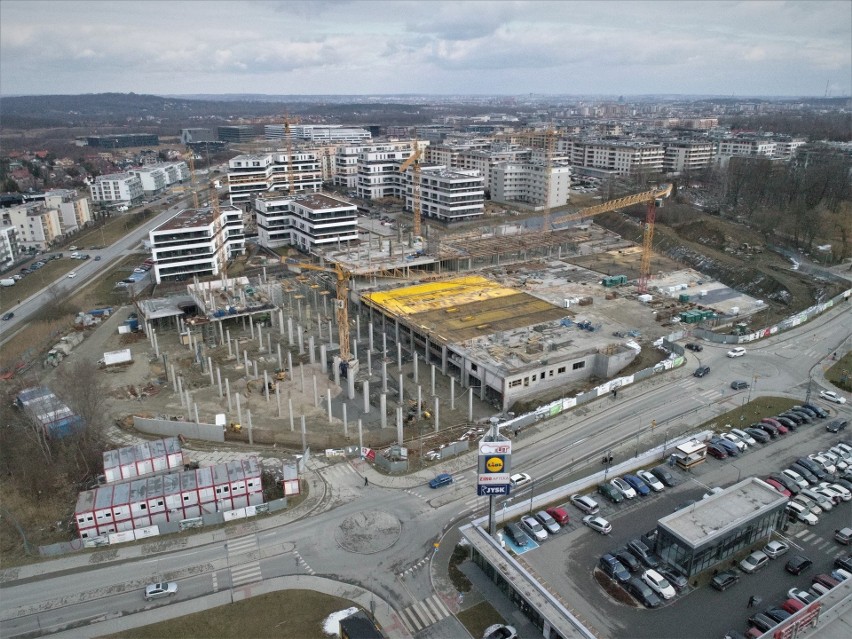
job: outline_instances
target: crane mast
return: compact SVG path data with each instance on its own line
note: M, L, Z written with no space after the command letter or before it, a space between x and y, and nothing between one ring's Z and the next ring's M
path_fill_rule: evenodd
M412 143L414 148L411 156L402 163L399 170L403 174L410 166L412 169L412 198L413 220L413 235L416 238L421 236L421 191L420 168L419 159L421 155L421 150L416 135Z

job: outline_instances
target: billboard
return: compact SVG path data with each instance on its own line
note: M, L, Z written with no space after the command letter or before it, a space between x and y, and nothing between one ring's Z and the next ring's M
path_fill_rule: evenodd
M509 485L510 471L511 441L507 439L502 441L479 441L477 493L479 496L488 495L508 495L510 490Z

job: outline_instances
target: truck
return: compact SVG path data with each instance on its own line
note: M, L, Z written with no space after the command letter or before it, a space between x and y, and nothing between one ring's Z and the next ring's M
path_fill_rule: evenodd
M0 286L5 287L13 286L16 284L16 280L12 278L3 278L5 279L0 279Z

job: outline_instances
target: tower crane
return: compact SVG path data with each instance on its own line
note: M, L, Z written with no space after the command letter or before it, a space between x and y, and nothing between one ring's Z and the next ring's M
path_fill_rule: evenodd
M552 224L560 224L578 220L638 204L647 203L647 210L643 233L643 245L638 286L639 293L646 293L650 272L650 264L656 212L656 201L671 196L673 187L670 183L656 189L614 199L600 204L585 208L573 213L560 216L552 220Z
M419 161L422 151L415 136L413 140L413 153L401 165L399 170L402 174L410 167L412 167L412 181L413 185L412 194L413 222L413 235L416 238L421 236L421 194L420 171L420 163Z
M289 118L287 114L284 115L284 133L285 145L287 153L288 171L287 179L288 187L288 193L291 197L295 192L295 187L294 182L295 176L293 154L293 150L292 135L290 125L298 123L298 120Z
M190 148L187 158L189 166L190 176L190 187L192 192L193 202L193 207L197 209L199 207L198 188L196 185L196 180L194 156L194 152Z

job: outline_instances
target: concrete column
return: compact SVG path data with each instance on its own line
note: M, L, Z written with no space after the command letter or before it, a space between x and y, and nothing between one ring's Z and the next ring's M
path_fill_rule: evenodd
M446 345L441 345L441 371L443 375L447 375L448 367L448 350Z
M267 333L267 352L271 354L272 353L271 336L271 331Z
M473 391L471 388L468 395L468 421L472 423L473 421Z
M370 409L369 400L369 382L365 380L363 383L363 411L365 414L369 414L369 407Z
M356 316L356 330L357 340L360 341L361 339L361 325L360 314Z
M221 371L219 367L217 367L216 370L218 393L219 398L222 398L223 394L221 376Z
M404 440L403 437L403 411L402 407L397 407L396 412L396 418L397 436L398 444L402 445Z
M288 331L288 345L292 347L293 345L293 322L292 317L288 317L287 321Z
M316 375L314 375L313 378L313 385L314 403L314 407L318 407L319 403L319 399L317 381Z
M251 339L254 340L255 338L254 325L252 316L249 316L249 320L250 334Z
M265 352L264 342L262 334L262 325L258 324L257 328L258 344L259 352Z
M249 445L253 445L253 427L251 417L251 412L247 408L247 423L248 433Z
M341 360L339 356L335 356L332 361L332 365L333 381L336 386L340 386L341 379L340 374L340 366Z
M416 353L416 349L415 334L413 328L409 328L410 340L410 349L412 353Z
M303 451L307 449L306 438L306 426L305 417L303 414L301 417L301 427L302 441Z
M282 337L284 333L284 314L283 309L278 309L278 317L279 333Z
M412 349L413 355L413 380L415 384L419 384L419 357L417 352Z
M220 320L220 322L218 322L219 334L219 344L221 345L225 343L224 334L223 324Z
M282 418L282 413L280 397L280 383L275 383L275 391L277 408L277 412L278 418Z
M316 364L316 357L315 350L314 337L310 336L308 339L309 359L310 364Z
M228 405L228 409L229 417L232 410L232 403L230 389L229 380L227 377L225 380L225 388Z
M233 348L234 356L238 364L240 359L239 352L239 342L237 338L234 338L233 343Z
M435 396L436 380L436 368L434 364L430 364L431 384L431 395Z
M481 377L480 382L480 399L485 401L486 397L486 372L484 368L483 368Z
M299 366L299 371L301 387L301 392L303 393L305 392L304 381L304 372L302 363L300 363Z
M387 363L384 359L382 362L382 392L387 393L388 389L387 380Z
M256 360L253 360L253 375L254 379L258 379L259 377L257 362Z
M399 404L403 404L404 400L403 379L403 375L401 372L399 375Z
M440 426L439 422L440 420L440 416L439 412L440 406L440 400L436 395L434 398L434 411L433 415L434 421L434 430L436 433L439 432Z
M400 342L400 338L399 334L400 332L399 321L398 319L394 321L395 329L395 340L398 344Z
M290 376L292 380L293 377L293 372L292 353L288 351L287 356L287 372Z
M383 333L382 336L383 347L382 349L383 355L386 359L387 355L387 337L386 333Z
M184 397L182 385L182 377L178 377L177 380L177 391L181 404L181 406L184 406Z
M348 440L348 425L347 406L344 402L342 405L342 410L344 430L344 435Z
M328 337L329 343L330 345L335 343L335 340L334 335L332 331L332 323L330 319L327 323L328 329ZM339 343L339 338L337 340Z
M194 410L194 414L195 422L196 424L200 424L200 420L199 415L197 402L193 404Z
M327 397L327 413L329 424L332 424L332 414L331 397L331 393L329 392L326 397Z
M380 394L380 418L381 426L383 429L387 427L387 396L384 392Z
M184 404L189 414L192 408L192 401L189 389L185 389L184 391L186 403ZM187 417L191 419L191 415L187 415L189 416Z
M283 369L282 355L281 346L279 342L277 345L277 358L278 366L279 370Z
M402 365L402 349L401 345L398 341L396 344L397 348L397 364L399 369L401 369Z
M368 350L373 352L374 346L373 324L371 320L368 324Z
M417 385L417 396L416 415L418 420L421 419L422 415L421 405L422 401L422 389L420 385Z
M291 432L294 432L294 419L292 399L288 397L288 409L290 426Z
M237 413L237 422L242 426L243 423L242 418L242 413L240 397L239 393L234 393L235 398Z
M347 396L349 400L355 400L355 379L354 374L350 369L347 379Z
M228 329L228 337L227 341L228 351L228 357L229 359L233 357L232 345L231 342L230 336L230 332Z
M174 365L170 364L171 377L173 385L174 392L177 393L179 392L178 385L178 380L175 371Z
M268 374L266 370L264 369L263 373L264 383L264 393L267 404L269 401L269 387Z
M299 323L301 323L303 318L302 309L302 303L301 299L297 301L297 307L298 317Z
M323 375L327 374L328 367L327 352L327 348L326 344L320 344L320 356L319 360L323 368Z
M157 340L156 330L152 329L152 337L153 345L155 352L155 356L159 358L160 354L158 344L158 338Z
M302 355L305 353L304 347L303 332L302 326L299 324L297 327L297 338L298 342L299 354Z
M362 424L362 420L358 418L357 425L358 430L359 450L359 457L363 448L363 441Z
M244 350L244 361L245 373L248 380L250 373L249 358L246 350Z
M455 411L455 378L450 376L450 409Z
M372 351L368 349L367 354L367 372L368 376L372 377Z
M353 359L357 360L358 358L358 339L354 339L356 340L352 340L352 355Z
M214 384L214 378L212 362L212 359L209 355L207 358L207 365L209 373L210 381L210 385L213 386Z

